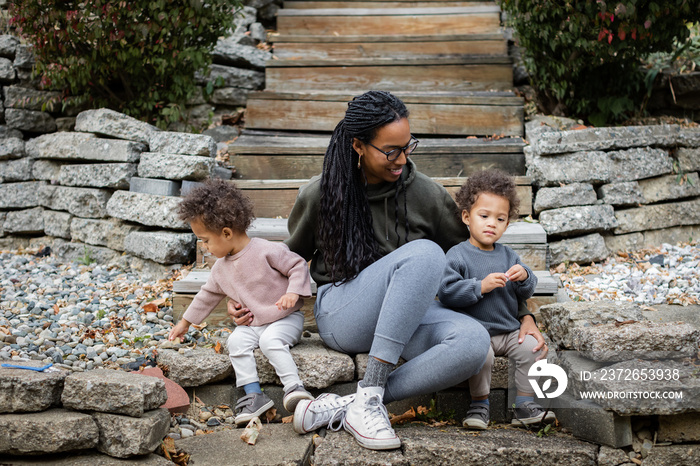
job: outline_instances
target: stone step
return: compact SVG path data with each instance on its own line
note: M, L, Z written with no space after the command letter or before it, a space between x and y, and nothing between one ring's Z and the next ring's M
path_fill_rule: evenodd
M297 196L299 187L307 183L309 179L301 179L277 180L269 179L247 180L240 179L235 181L236 186L244 192L254 203L254 212L257 217L271 218L288 216L293 206ZM515 177L518 196L520 200L520 215L525 216L532 214L532 189L528 177ZM445 187L453 197L467 179L460 177L434 177L433 180Z
M247 130L228 147L229 162L236 167L236 176L245 179L261 179L265 178L284 179L292 177L299 178L309 178L322 172L323 160L329 142L330 136L308 136L297 133L277 133ZM500 169L512 175L519 175L525 172L525 162L522 150L525 144L521 138L439 138L421 137L418 148L411 157L422 173L432 177L467 176L477 171L489 168Z
M438 89L455 92L470 91L507 91L513 89L512 68L512 60L506 55L473 56L464 55L455 57L431 56L404 58L387 56L365 58L328 58L320 59L302 58L270 60L267 64L265 72L266 89L270 91L289 92L310 90L332 90L346 92L360 92L370 89L392 91L421 91L425 89Z
M284 34L323 35L360 35L365 34L384 35L407 34L433 34L437 31L443 34L480 34L497 32L500 28L500 10L496 4L462 7L418 8L398 8L284 9L279 10L277 16L277 30Z
M337 36L293 35L274 33L268 34L268 41L274 43L274 56L280 59L346 59L388 57L399 59L418 58L433 55L438 51L442 56L481 55L505 56L508 52L507 43L501 32L488 34L447 35L443 34L382 36L378 35L355 35Z
M486 92L482 91L466 92L397 92L393 94L403 100L411 114L412 132L417 135L460 135L489 136L493 135L519 137L523 136L523 99L510 92ZM331 132L344 116L348 103L358 92L348 93L340 91L315 91L289 92L260 91L249 93L246 115L246 128L294 131L320 131Z

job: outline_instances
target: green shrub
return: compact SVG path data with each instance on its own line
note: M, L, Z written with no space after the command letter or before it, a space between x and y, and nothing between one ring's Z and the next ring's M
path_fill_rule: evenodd
M507 12L524 55L525 64L538 95L538 103L541 111L584 118L596 125L618 121L641 108L646 91L641 59L655 52L669 52L685 43L689 36L688 24L700 20L700 2L696 0L632 0L613 2L598 0L500 0L502 9Z
M180 119L185 102L196 95L195 72L206 69L211 61L210 50L232 25L234 13L240 6L240 0L130 0L126 1L92 0L73 1L55 0L16 0L10 4L11 22L23 38L33 45L37 61L36 74L41 77L43 88L62 90L66 99L73 96L93 107L108 107L164 127L169 123Z

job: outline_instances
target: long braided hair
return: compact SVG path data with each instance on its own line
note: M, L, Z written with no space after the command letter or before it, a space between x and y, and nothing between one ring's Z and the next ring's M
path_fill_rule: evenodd
M408 117L408 110L402 101L387 91L370 91L355 98L350 102L344 118L335 128L325 155L321 180L321 193L319 223L319 233L320 247L332 282L341 283L354 278L359 272L372 263L380 256L379 250L372 226L372 218L366 188L364 175L358 166L359 156L352 146L354 138L368 144L375 136L378 129L387 124Z

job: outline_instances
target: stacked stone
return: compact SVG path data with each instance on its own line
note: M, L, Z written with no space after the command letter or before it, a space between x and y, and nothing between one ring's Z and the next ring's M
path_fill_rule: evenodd
M0 161L0 241L7 247L27 246L31 236L48 235L40 242L52 245L57 255L78 260L86 254L104 264L115 262L160 274L163 266L191 261L196 241L187 224L176 217L182 180L202 180L218 174L215 168L216 143L211 136L159 131L156 127L111 110L100 109L81 112L76 118L75 131L44 134L25 142L20 138L4 139L15 141L17 149ZM231 171L223 169L229 177Z
M264 73L265 61L271 58L271 52L256 46L267 39L265 28L256 18L267 19L274 18L274 13L278 7L272 0L256 0L236 13L233 28L230 35L219 40L212 53L212 64L207 72L194 76L202 89L213 85L213 94L199 93L197 98L187 104L188 122L176 125L173 129L183 131L187 128L206 129L214 119L220 119L227 115L235 115L246 105L248 93L264 88ZM38 79L32 76L35 59L30 45L21 44L18 38L9 34L1 34L0 39L0 93L3 99L0 103L0 124L4 124L10 129L21 131L25 136L73 130L77 114L82 110L74 101L63 102L60 92L38 90ZM225 141L237 136L237 131L231 127L219 127L211 132L218 141Z
M540 308L542 319L555 346L559 350L557 355L550 353L550 362L554 361L566 371L568 384L567 392L553 402L557 416L563 425L570 428L577 437L616 448L631 446L644 457L650 452L640 449L649 436L638 432L655 428L657 442L687 442L700 443L700 383L694 363L700 341L700 331L696 325L680 322L660 322L648 320L640 306L634 303L596 302L571 302L546 305ZM593 401L582 393L604 393L606 397L598 397ZM668 393L682 393L681 397L670 397ZM645 428L639 428L640 420L644 420Z
M93 449L118 459L151 454L167 434L170 424L170 416L167 409L159 408L167 399L165 384L159 378L111 370L99 370L82 373L72 373L60 369L50 372L2 367L0 373L0 456L17 455L22 456L81 451ZM36 368L42 365L35 361L24 361L12 363Z
M527 171L537 188L533 209L549 237L553 264L569 261L583 263L599 261L619 250L633 250L657 245L663 242L674 243L700 237L700 129L669 125L609 128L565 129L574 125L564 119L540 118L526 124L527 138L531 144L525 148Z

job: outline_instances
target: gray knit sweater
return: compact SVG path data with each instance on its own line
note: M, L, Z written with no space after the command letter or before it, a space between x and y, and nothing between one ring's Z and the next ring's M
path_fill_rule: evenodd
M453 247L446 253L447 265L438 294L440 301L445 305L457 311L466 313L482 323L491 336L512 332L520 327L518 316L518 300L524 301L533 295L537 282L537 278L512 249L499 243L495 243L493 251L484 251L474 246L467 240ZM481 291L481 280L491 273L504 273L516 264L522 265L529 275L526 280L517 282L507 281L505 288L497 288L482 296Z

